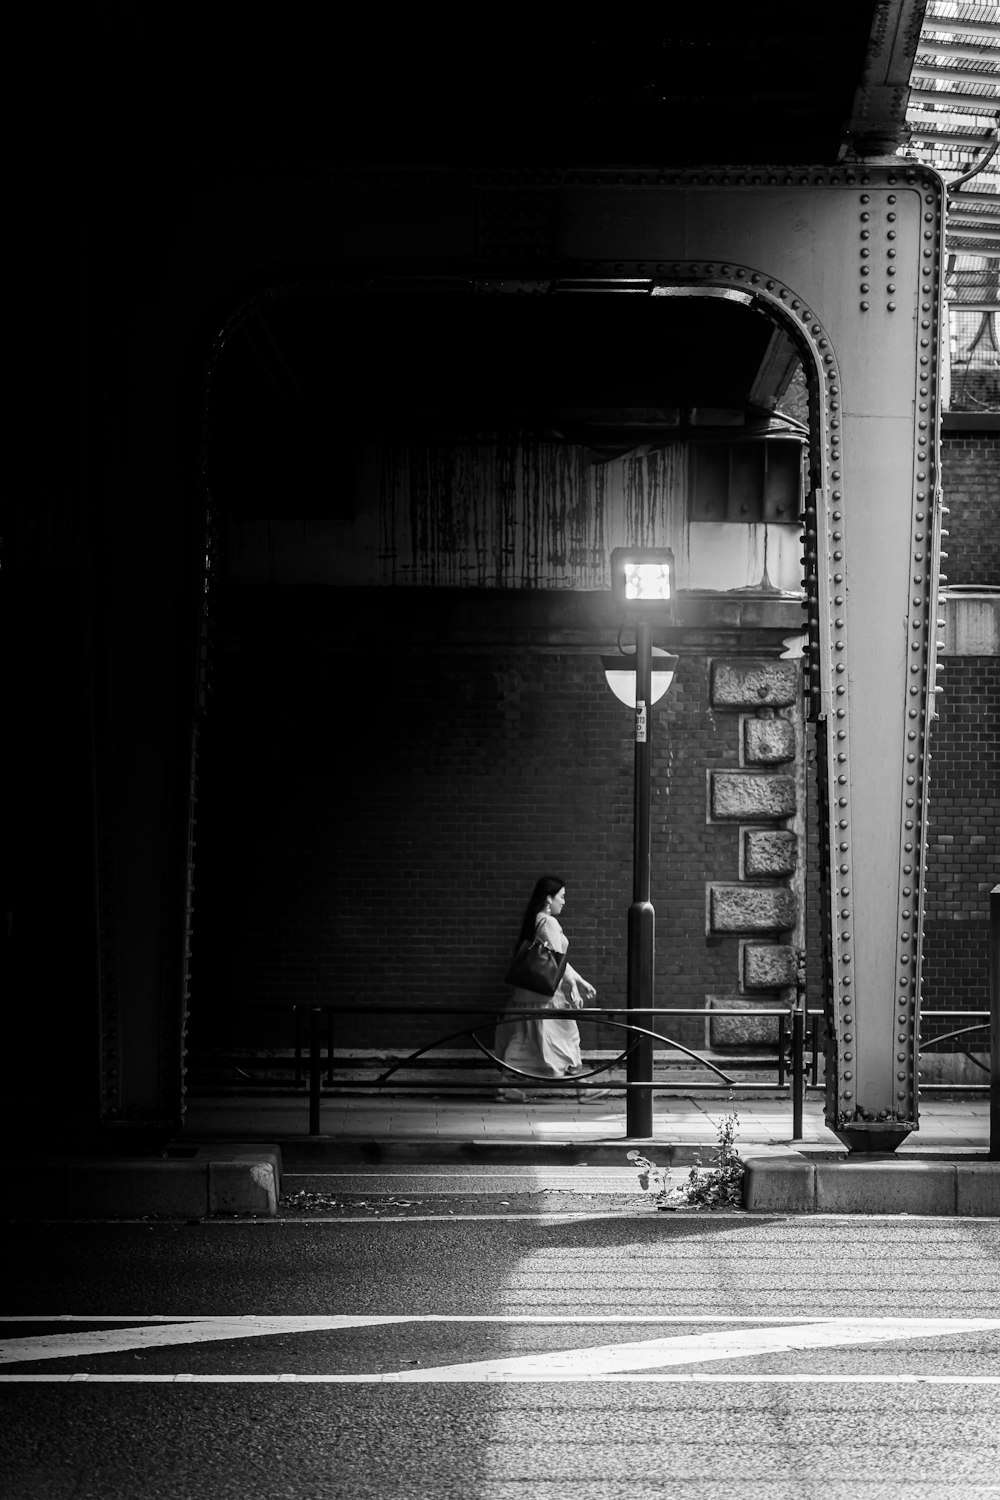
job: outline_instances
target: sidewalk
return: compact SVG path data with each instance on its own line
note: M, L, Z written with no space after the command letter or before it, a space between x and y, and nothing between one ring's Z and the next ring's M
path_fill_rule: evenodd
M643 1140L627 1138L624 1095L581 1105L573 1095L535 1096L532 1103L502 1103L494 1098L396 1094L377 1097L361 1092L323 1097L317 1134L309 1135L308 1101L260 1097L191 1099L183 1138L193 1142L232 1141L278 1145L286 1171L301 1175L349 1164L392 1174L392 1164L429 1167L436 1162L480 1166L483 1185L501 1164L524 1171L555 1166L596 1169L626 1168L628 1150L638 1148L664 1169L711 1165L720 1123L734 1111L737 1116L736 1146L746 1165L742 1202L747 1210L770 1213L891 1213L1000 1217L1000 1161L988 1160L990 1117L988 1097L939 1098L921 1102L920 1125L892 1155L849 1153L824 1123L821 1099L805 1101L801 1138L793 1139L791 1101L764 1097L654 1096L653 1135Z
M280 1144L285 1160L334 1161L548 1160L617 1163L637 1143L626 1138L624 1095L581 1105L573 1096L537 1098L529 1103L502 1103L488 1097L444 1097L429 1093L381 1095L363 1091L323 1096L318 1136L309 1136L308 1099L261 1097L194 1098L189 1101L182 1138L190 1140L268 1141ZM738 1115L737 1146L745 1158L799 1153L810 1156L845 1156L840 1140L824 1125L822 1099L808 1099L803 1108L803 1137L793 1141L791 1104L788 1099L655 1096L653 1136L643 1145L663 1165L690 1165L715 1144L719 1122L732 1111ZM919 1131L910 1135L895 1155L909 1159L984 1157L989 1151L989 1100L984 1096L922 1101Z
M654 1101L654 1135L645 1141L626 1137L623 1095L581 1105L573 1094L539 1097L529 1103L502 1103L488 1096L446 1097L430 1093L380 1095L358 1091L323 1097L319 1133L310 1136L307 1098L248 1096L190 1098L184 1127L166 1147L131 1156L75 1150L16 1155L5 1164L7 1217L32 1219L162 1217L192 1220L216 1216L277 1214L283 1174L324 1177L326 1189L346 1166L399 1188L401 1178L415 1170L463 1176L462 1191L495 1192L499 1167L508 1166L502 1191L521 1190L505 1179L527 1174L539 1186L586 1193L620 1193L635 1175L626 1154L636 1148L666 1170L712 1165L721 1121L737 1113L736 1146L746 1165L743 1207L764 1213L867 1213L950 1214L1000 1219L1000 1160L990 1160L988 1098L935 1098L921 1107L921 1127L892 1155L849 1154L823 1123L823 1101L810 1098L803 1109L803 1136L793 1140L791 1102L786 1098L658 1095ZM436 1163L450 1164L444 1173L433 1172ZM361 1178L350 1170L353 1191Z

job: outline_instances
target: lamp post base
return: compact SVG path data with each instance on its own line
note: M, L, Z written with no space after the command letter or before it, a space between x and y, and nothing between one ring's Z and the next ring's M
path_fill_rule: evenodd
M655 927L655 907L648 901L635 901L628 909L628 1010L653 1007L653 970ZM626 1072L627 1082L634 1084L648 1084L649 1087L628 1089L626 1099L626 1135L628 1139L648 1140L653 1134L653 1042L651 1037L632 1037L634 1045L627 1058ZM651 1030L652 1017L642 1016L637 1023Z

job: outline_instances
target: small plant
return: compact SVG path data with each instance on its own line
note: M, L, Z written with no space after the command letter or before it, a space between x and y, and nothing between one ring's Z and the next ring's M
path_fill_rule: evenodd
M641 1190L656 1195L656 1209L673 1210L687 1206L695 1209L741 1207L744 1165L734 1144L738 1127L738 1115L735 1110L719 1121L713 1166L707 1168L701 1164L692 1167L685 1182L671 1189L669 1185L668 1172L637 1151L627 1152L627 1159L633 1161L638 1171Z

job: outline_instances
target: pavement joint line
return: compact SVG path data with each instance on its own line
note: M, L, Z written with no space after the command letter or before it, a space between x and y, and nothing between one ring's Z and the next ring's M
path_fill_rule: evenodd
M268 1218L236 1220L212 1219L204 1222L235 1227L252 1227L257 1224L365 1224L452 1223L490 1221L562 1221L662 1216L664 1220L675 1218L706 1220L734 1219L752 1225L807 1218L809 1223L824 1222L840 1222L858 1227L871 1222L898 1222L903 1219L912 1224L940 1225L951 1222L996 1226L997 1220L992 1216L891 1214L811 1213L807 1216L785 1211L756 1212L752 1214L745 1210L705 1210L682 1208L663 1211L637 1204L635 1213L614 1207L601 1211L541 1210L531 1213L434 1214L324 1216L306 1213ZM111 1220L106 1222L149 1222L145 1220Z
M592 1219L633 1218L647 1215L638 1203L634 1212L615 1207L600 1211L547 1210L543 1207L532 1213L508 1213L338 1216L310 1214L210 1217L186 1219L153 1216L98 1218L91 1217L9 1218L4 1221L9 1226L128 1225L140 1224L147 1228L164 1227L176 1228L179 1223L194 1227L253 1228L273 1225L362 1224L453 1223L487 1221L563 1221ZM997 1227L996 1216L845 1213L811 1212L807 1215L788 1210L749 1211L745 1210L701 1210L683 1207L663 1212L664 1220L681 1218L702 1220L736 1219L753 1226L775 1221L805 1220L809 1223L840 1222L861 1227L869 1223L905 1221L909 1224L980 1224ZM649 1215L659 1217L661 1210L650 1208Z
M518 1377L519 1383L660 1383L697 1384L868 1384L891 1385L1000 1385L1000 1376L899 1374L891 1375L838 1373L739 1374L657 1372L588 1375L568 1374L530 1375ZM72 1373L0 1374L0 1384L46 1384L55 1383L122 1384L130 1383L167 1384L199 1383L204 1384L348 1384L390 1383L381 1376L348 1376L337 1374L156 1374L150 1373L96 1374ZM446 1383L427 1380L428 1384Z

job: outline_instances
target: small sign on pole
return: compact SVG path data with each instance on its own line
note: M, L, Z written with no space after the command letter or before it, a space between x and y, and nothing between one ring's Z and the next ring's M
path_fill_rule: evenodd
M647 706L645 701L640 700L636 702L635 719L635 743L645 743L647 739Z

